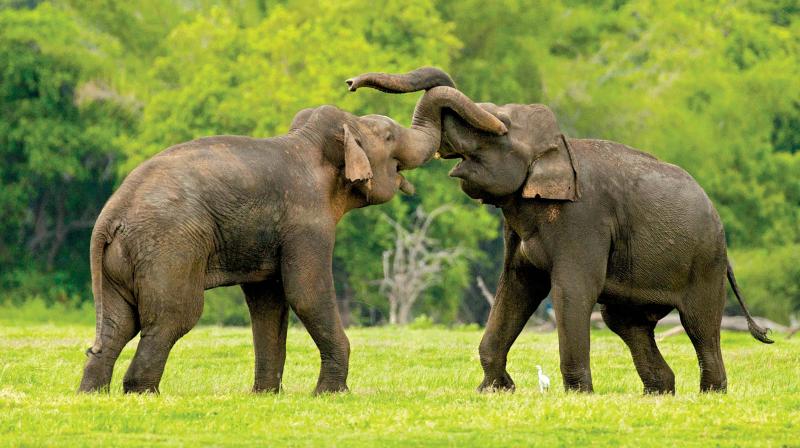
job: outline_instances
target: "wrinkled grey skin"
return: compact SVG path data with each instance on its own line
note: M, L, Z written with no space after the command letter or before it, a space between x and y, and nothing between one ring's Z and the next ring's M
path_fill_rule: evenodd
M507 352L538 305L550 293L556 317L563 380L566 390L593 391L589 359L591 311L600 302L604 321L628 345L646 393L674 393L674 375L660 353L654 339L655 323L675 308L695 348L701 369L701 391L726 390L726 376L720 349L720 323L725 300L726 275L746 315L753 337L769 343L765 330L755 325L743 302L727 258L725 238L721 220L703 189L683 169L621 144L602 140L564 138L551 111L543 105L479 105L505 123L509 133L495 136L480 131L445 109L443 117L442 157L463 159L450 173L470 197L501 208L504 216L505 259L496 297L479 350L485 377L478 390L514 390L514 384L506 369ZM355 78L365 85L380 84L373 73ZM405 75L378 74L377 79L394 82ZM396 94L407 90L385 87L381 89Z
M279 391L284 364L288 313L291 306L321 351L321 369L315 393L345 391L350 349L335 302L331 266L336 224L348 210L389 201L399 187L409 192L411 187L399 174L399 170L415 168L431 158L439 140L438 117L442 106L462 110L452 99L460 97L432 92L423 96L418 105L421 121L407 130L387 117L373 115L358 117L328 105L298 112L289 135L265 139L231 136L208 137L173 146L140 165L127 177L102 210L92 233L90 256L97 323L95 343L90 349L79 391L107 390L119 351L138 333L142 333L137 351L123 381L124 392L157 392L168 355L175 342L195 325L202 313L204 289L241 283L251 315L255 350L255 391ZM465 114L499 123L494 117L465 101ZM425 114L436 114L436 128L427 129Z

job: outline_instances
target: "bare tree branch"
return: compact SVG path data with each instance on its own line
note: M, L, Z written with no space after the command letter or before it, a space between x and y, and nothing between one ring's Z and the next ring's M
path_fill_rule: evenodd
M460 247L438 249L438 241L428 236L428 232L435 218L451 208L443 205L427 215L421 207L416 208L410 230L385 215L385 219L395 228L395 241L394 248L384 252L382 258L384 277L380 282L380 292L386 296L390 305L390 324L405 324L409 322L412 307L423 292L437 282L443 269L464 254Z
M476 281L478 288L481 293L490 306L493 306L495 301L495 296L490 291L487 287L482 277L477 275Z

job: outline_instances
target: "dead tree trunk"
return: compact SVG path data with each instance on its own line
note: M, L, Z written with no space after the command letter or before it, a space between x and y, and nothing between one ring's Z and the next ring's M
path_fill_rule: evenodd
M411 228L407 230L403 226L387 217L386 218L394 226L396 235L394 248L384 252L382 257L384 277L380 282L380 290L389 300L389 324L407 324L411 319L411 313L413 306L424 291L437 282L444 267L452 263L462 255L461 248L436 249L437 241L428 236L431 224L437 216L446 211L450 207L444 206L434 210L427 215L421 207L417 208Z
M489 303L490 307L494 306L495 298L495 294L491 293L491 292L486 285L482 277L478 275L476 279L477 286L486 301Z

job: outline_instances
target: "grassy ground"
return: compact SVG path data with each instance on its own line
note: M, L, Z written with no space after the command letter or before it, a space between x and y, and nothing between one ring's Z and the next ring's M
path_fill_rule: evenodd
M729 394L698 394L699 374L694 351L685 335L673 337L660 344L677 377L677 397L644 397L626 347L612 333L596 332L591 340L595 395L565 394L560 387L556 336L524 332L511 352L509 371L519 387L515 394L478 394L474 390L482 377L477 355L480 330L349 329L351 356L350 394L314 398L310 395L318 372L318 354L304 329L290 329L284 393L276 396L249 394L253 365L249 329L197 327L174 348L161 386L162 396L122 396L121 379L133 353L135 340L127 347L117 365L110 395L76 396L85 351L94 336L91 326L18 325L0 321L0 445L148 446L153 445L208 445L407 446L411 445L554 446L594 445L651 446L800 446L800 339L786 341L780 335L775 345L765 346L742 334L724 334L723 345L729 380ZM535 365L540 363L553 380L553 389L543 396L538 392Z

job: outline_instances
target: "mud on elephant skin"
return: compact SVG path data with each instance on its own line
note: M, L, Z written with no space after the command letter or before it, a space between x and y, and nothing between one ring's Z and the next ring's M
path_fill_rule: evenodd
M591 309L599 302L605 322L628 346L646 393L674 393L674 374L659 352L654 337L655 322L676 308L698 356L701 373L700 390L726 390L727 383L720 345L720 322L726 298L726 277L744 310L753 336L763 342L771 342L747 312L728 260L721 219L704 191L686 171L619 143L589 139L569 139L561 133L554 114L544 105L478 103L479 107L501 120L509 132L502 134L488 133L446 109L442 113L441 157L462 159L449 174L459 179L465 194L501 208L504 216L505 260L495 299L479 350L484 376L480 390L514 389L506 368L507 353L532 313L549 292L556 315L562 377L566 390L593 391L589 359ZM356 77L352 85L372 87L391 93L455 86L448 75L436 69L427 68L401 75L371 73Z
M336 224L347 210L390 201L397 189L413 190L398 172L417 167L431 158L438 145L438 129L428 129L442 107L463 111L467 115L495 121L492 116L461 97L432 92L422 97L418 107L419 122L405 129L387 117L372 115L358 117L328 105L298 112L287 135L265 139L231 136L208 137L173 146L148 160L131 172L101 211L92 233L90 260L97 322L95 343L90 349L79 391L107 390L116 360L125 344L140 332L141 340L123 382L125 392L157 392L171 346L195 325L203 310L203 290L226 285L241 284L251 315L255 354L255 391L279 391L283 372L289 308L293 309L311 335L320 352L321 368L315 393L346 391L350 346L342 326L335 301L331 266Z

